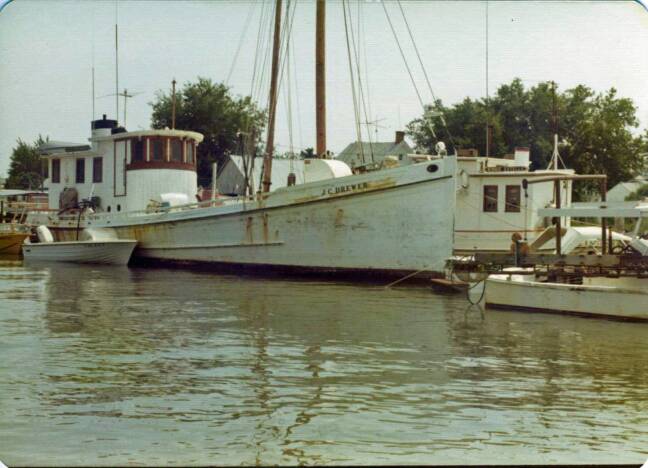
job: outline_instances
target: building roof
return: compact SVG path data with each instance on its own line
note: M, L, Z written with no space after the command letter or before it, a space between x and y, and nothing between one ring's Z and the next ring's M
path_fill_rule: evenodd
M373 162L379 162L383 161L385 157L390 155L397 156L413 153L413 149L404 141L397 143L393 142L361 142L360 145L356 142L351 143L341 152L337 155L336 159L343 161L350 165L352 161L357 165L366 164ZM364 161L363 163L361 155L364 152Z
M287 179L291 169L296 178L296 184L300 184L304 183L304 161L300 159L296 159L292 160L292 165L290 159L278 158L273 158L271 178L271 190L287 186ZM242 156L236 155L230 155L228 162L218 176L218 185L221 193L231 193L238 192L234 188L240 184L239 180L232 180L231 172L227 168L232 163L238 170L234 173L243 177L244 171L243 160ZM263 163L263 158L256 158L254 162L253 175L254 186L258 188L262 175L261 171Z
M610 201L624 201L626 196L634 192L643 186L648 184L648 180L645 179L644 176L639 176L634 179L630 181L625 182L621 182L616 185L607 192L607 196L606 198Z

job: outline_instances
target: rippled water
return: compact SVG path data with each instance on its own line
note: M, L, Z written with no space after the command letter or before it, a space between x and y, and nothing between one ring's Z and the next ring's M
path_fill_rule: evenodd
M464 297L436 295L424 287L385 289L378 286L227 276L187 270L56 266L38 269L7 262L0 264L0 459L8 465L223 464L277 464L630 463L642 463L648 455L648 325L644 324L468 308Z

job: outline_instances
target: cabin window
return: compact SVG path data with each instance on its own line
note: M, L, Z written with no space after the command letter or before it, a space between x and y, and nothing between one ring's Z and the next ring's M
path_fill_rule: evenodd
M94 158L93 159L93 177L92 179L93 183L101 183L102 181L102 171L103 167L102 162L103 157L96 157Z
M483 208L483 212L498 212L498 185L484 185Z
M52 159L52 183L60 183L60 159Z
M76 183L85 183L85 158L79 158L77 159L76 160Z
M164 161L164 140L160 139L161 138L151 139L151 145L152 157L151 159L155 161Z
M146 141L142 139L135 139L131 141L132 145L131 148L132 158L132 162L141 162L145 160L145 145Z
M186 162L192 164L193 164L194 160L194 146L192 141L187 141L186 148Z
M183 142L181 140L177 139L172 139L170 142L170 146L171 160L174 161L182 162L182 146Z
M520 212L521 198L521 191L520 186L516 185L506 185L505 212Z

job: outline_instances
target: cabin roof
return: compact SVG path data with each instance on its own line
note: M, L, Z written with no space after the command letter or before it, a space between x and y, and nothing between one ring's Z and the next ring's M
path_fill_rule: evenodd
M45 155L54 153L77 152L90 150L91 148L88 144L73 143L60 141L47 141L42 144L38 147L38 151L41 155Z
M98 141L114 140L118 139L149 136L156 136L177 137L190 138L199 143L203 141L204 137L201 133L185 130L170 129L156 129L136 131L117 133L109 135L92 137L91 140Z

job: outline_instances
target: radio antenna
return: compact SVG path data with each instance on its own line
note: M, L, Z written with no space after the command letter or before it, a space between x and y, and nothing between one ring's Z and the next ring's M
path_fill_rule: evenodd
M116 106L116 110L115 119L118 120L119 114L119 82L118 59L118 0L115 0L115 84Z

